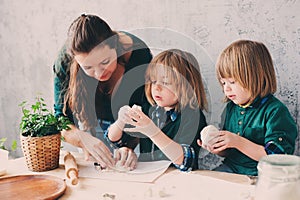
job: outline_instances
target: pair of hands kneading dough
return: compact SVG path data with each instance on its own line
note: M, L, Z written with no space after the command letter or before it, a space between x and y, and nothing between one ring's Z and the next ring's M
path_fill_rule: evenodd
M108 167L108 171L110 169L114 171L123 172L128 172L135 169L137 165L137 160L138 160L137 156L132 149L130 149L127 147L120 147L122 148L115 149L114 152L114 158L116 162L115 165L109 168Z
M216 127L212 125L207 125L209 126L204 127L201 132L200 134L201 136L202 146L206 149L210 151L212 150L212 148L210 142L213 139L219 136L219 131Z

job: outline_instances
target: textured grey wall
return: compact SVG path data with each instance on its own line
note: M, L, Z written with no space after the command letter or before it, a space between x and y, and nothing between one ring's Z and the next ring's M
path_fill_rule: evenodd
M201 64L201 69L209 92L211 113L208 113L208 119L210 123L215 124L219 123L219 114L223 106L220 102L222 95L214 74L214 64L219 53L232 42L238 39L249 39L261 41L269 48L274 60L279 86L276 96L284 102L288 107L299 127L300 122L299 105L299 93L300 33L300 2L296 0L278 0L274 1L242 0L213 1L209 0L183 0L179 1L161 0L142 1L124 0L88 0L84 1L76 0L65 1L55 0L50 1L30 0L0 0L0 84L1 90L0 99L0 137L9 137L9 143L13 139L18 139L18 128L21 115L21 111L18 105L21 101L26 100L32 101L37 93L41 92L51 107L53 102L52 65L56 56L66 37L67 28L72 21L83 12L97 14L103 18L116 30L125 30L133 32L143 38L153 50L154 54L160 50L175 47L185 49L195 53ZM300 155L299 139L298 138L296 154Z

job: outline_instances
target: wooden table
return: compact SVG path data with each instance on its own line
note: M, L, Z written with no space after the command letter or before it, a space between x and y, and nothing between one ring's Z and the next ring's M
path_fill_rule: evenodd
M249 194L245 194L242 199L251 199L250 195L254 186L251 186L251 181L247 176L227 173L199 170L186 173L170 167L166 172L152 183L127 182L125 181L113 181L90 178L79 178L79 184L73 187L66 179L67 188L64 194L58 199L74 199L78 200L82 199L86 200L91 199L95 199L99 200L104 199L111 200L113 196L118 200L124 199L129 200L140 199L160 199L165 200L172 199L176 200L189 199L216 199L212 197L203 196L203 190L201 193L201 188L205 190L205 193L211 193L211 196L215 196L219 193L224 192L224 199L229 199L228 195L230 195L230 191L223 191L224 186L229 185L232 190L237 187L236 192L241 188L247 192L249 189ZM6 165L7 167L7 173L4 177L13 175L36 174L44 174L56 176L65 179L65 172L63 164L57 169L45 172L32 172L27 169L25 162L25 158L19 158L14 160L9 160Z

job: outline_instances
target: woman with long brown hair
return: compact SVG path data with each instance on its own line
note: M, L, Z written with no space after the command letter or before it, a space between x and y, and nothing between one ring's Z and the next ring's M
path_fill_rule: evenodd
M134 73L134 77L143 77L144 70L135 70L138 69L144 69L147 64L152 60L152 55L146 44L138 38L126 32L121 32L113 31L106 22L97 16L82 14L70 25L68 33L68 39L54 65L54 99L55 101L54 108L56 116L67 115L72 122L71 129L62 133L65 141L73 145L80 147L84 150L86 156L92 156L103 167L112 166L114 163L111 153L113 149L109 149L103 136L109 125L115 121L115 114L114 110L118 111L121 106L130 103L134 103L145 100L142 87L129 85L135 80L126 75L129 71ZM135 147L126 145L126 140L131 140L130 136L122 138L125 147L120 149L118 156L123 160L127 160L126 165L134 169L135 155L132 150ZM127 101L126 95L129 96Z

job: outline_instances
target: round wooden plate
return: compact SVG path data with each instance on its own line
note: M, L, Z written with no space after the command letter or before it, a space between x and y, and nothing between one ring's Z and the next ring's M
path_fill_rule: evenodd
M54 176L46 175L20 175L16 176L12 176L0 178L0 199L16 199L20 200L25 199L23 200L45 199L49 200L56 199L62 195L63 195L66 189L66 184L64 180Z

